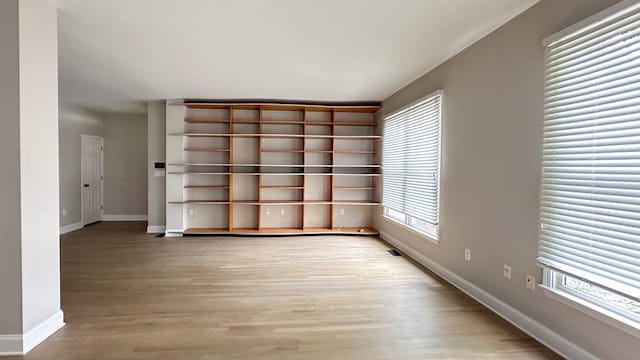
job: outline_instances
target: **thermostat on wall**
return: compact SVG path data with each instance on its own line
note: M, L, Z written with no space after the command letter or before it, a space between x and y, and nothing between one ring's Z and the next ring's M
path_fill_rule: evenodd
M164 177L166 173L165 164L165 162L155 162L154 167L154 173L155 177Z

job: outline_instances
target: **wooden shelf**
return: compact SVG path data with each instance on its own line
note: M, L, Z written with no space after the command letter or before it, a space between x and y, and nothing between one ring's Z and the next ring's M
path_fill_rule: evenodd
M334 189L343 190L371 190L375 188L372 186L334 186Z
M304 186L274 186L268 185L270 186L262 185L264 186L260 186L260 188L265 189L269 189L288 190L304 190Z
M228 189L229 187L230 186L222 185L186 185L182 187L186 189Z
M271 235L284 235L307 234L326 234L361 235L365 235L369 236L374 235L379 235L378 231L370 227L364 227L360 228L354 227L347 227L327 228L307 227L302 229L298 228L281 228L263 227L259 229L253 228L235 228L230 231L224 228L188 228L183 231L183 234L188 235L222 235L226 234L235 235L250 235L254 236Z
M240 205L293 205L297 206L304 205L340 205L363 206L369 206L378 205L379 203L370 201L356 200L336 200L332 201L324 200L252 200L234 200L230 201L214 200L186 200L184 201L169 201L170 204L192 204L215 205L227 205L229 204Z
M228 152L231 150L228 148L185 148L184 151L191 152Z
M199 119L188 118L184 120L186 123L205 124L224 124L229 125L231 121L227 119L227 120Z
M305 153L305 151L303 150L264 150L264 149L260 151L264 153Z
M263 120L260 125L305 125L304 121L296 121L278 120Z
M234 120L233 123L233 125L255 125L260 124L260 121L254 120Z
M183 201L170 201L167 203L174 204L191 204L222 205L226 205L230 203L229 201L225 200L187 200Z
M305 125L310 126L333 126L334 124L335 123L331 122L313 121L309 121L305 122Z
M262 167L285 168L380 168L382 165L364 164L355 165L332 164L244 164L222 163L169 163L168 166L198 166L221 167Z
M183 175L237 175L260 176L325 176L343 176L366 177L377 177L382 174L376 173L357 174L337 173L293 173L289 172L285 173L274 173L262 172L264 173L249 172L245 173L241 172L236 172L232 173L228 172L168 172L168 174Z
M264 139L272 138L276 139L281 138L312 138L323 139L366 140L377 140L382 137L375 135L322 135L300 134L259 134L251 133L241 134L233 133L235 134L225 133L190 133L173 133L168 135L173 136L198 137L222 138L229 137L243 137L266 138Z

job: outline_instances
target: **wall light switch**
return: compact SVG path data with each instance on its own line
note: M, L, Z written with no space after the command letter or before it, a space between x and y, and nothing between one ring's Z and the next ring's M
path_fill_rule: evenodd
M283 215L285 214L285 209L283 208L280 209L280 214Z
M67 216L67 209L62 209L62 215L63 217Z
M508 279L511 279L511 266L507 264L503 264L503 276Z
M471 250L469 249L465 249L464 256L464 257L466 261L471 261Z
M270 214L270 208L265 208L265 214L268 215Z
M345 212L344 208L340 208L339 210L339 214L342 215L346 214L345 213Z
M194 217L194 210L190 208L188 210L188 216L193 217Z

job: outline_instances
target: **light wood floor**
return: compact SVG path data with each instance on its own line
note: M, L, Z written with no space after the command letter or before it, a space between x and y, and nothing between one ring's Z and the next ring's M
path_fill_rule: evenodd
M157 238L143 233L145 223L99 223L62 237L62 303L67 325L27 355L24 359L410 359L556 359L556 355L458 291L403 257L392 257L387 253L388 245L373 237L326 236L259 238L192 237L186 238Z

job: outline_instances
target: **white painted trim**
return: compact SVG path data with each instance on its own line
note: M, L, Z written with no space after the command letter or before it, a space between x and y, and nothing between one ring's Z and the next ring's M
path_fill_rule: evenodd
M621 13L630 11L640 6L639 0L624 0L589 17L579 22L553 34L543 39L543 44L545 47L550 46L557 42L578 34L587 31L612 18L620 15Z
M553 283L539 286L547 296L568 306L580 311L605 323L617 329L625 332L640 339L640 328L638 323L611 310L594 302L588 300L574 295L556 286L554 280ZM553 271L545 268L545 271Z
M184 229L166 229L165 232L165 236L168 237L182 237L183 235Z
M25 354L52 335L65 325L63 311L59 309L57 312L27 332L23 337L23 353Z
M147 221L149 216L145 215L118 215L106 214L102 216L102 221Z
M0 335L0 356L23 355L22 350L22 335Z
M65 325L64 320L64 315L62 310L58 310L52 315L28 331L23 335L18 334L14 335L0 335L0 356L17 355L25 355L30 351Z
M76 223L73 223L68 225L62 226L60 228L60 235L61 235L80 229L84 227L84 226L81 221Z
M386 241L460 290L491 310L504 319L538 341L567 359L598 360L596 356L592 354L558 334L542 324L524 314L498 298L432 260L423 255L414 249L387 233L381 231L380 234L382 239Z
M401 226L404 230L409 231L431 242L436 245L438 245L440 241L436 238L428 234L408 225L397 220L386 215L382 214L381 217L383 221L391 222L396 225Z
M160 233L164 233L166 227L164 226L147 226L147 233L155 234Z

